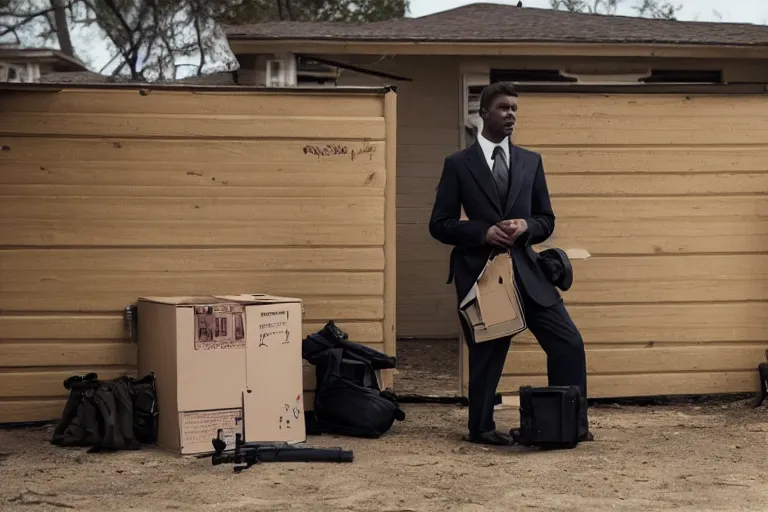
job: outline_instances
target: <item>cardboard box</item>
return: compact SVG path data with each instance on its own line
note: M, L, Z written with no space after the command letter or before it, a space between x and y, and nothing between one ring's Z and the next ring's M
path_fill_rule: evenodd
M477 344L507 336L514 336L527 329L522 307L522 302L514 280L513 261L509 252L503 252L489 259L476 282L461 302L459 310L469 326L473 329L474 340Z
M302 305L300 299L259 294L230 296L188 297L141 297L137 305L138 339L138 372L141 376L153 371L156 376L159 418L158 446L183 454L212 452L211 440L219 429L224 429L227 443L233 443L235 433L242 433L247 442L303 442L306 438L303 408L302 355Z
M459 312L473 332L475 342L480 343L506 336L516 336L527 329L521 297L514 279L514 264L510 252L503 252L489 260L473 286L459 305ZM586 249L578 248L564 249L569 259L587 259L591 256ZM535 250L540 251L550 247L540 244ZM461 336L463 339L464 333L462 328Z

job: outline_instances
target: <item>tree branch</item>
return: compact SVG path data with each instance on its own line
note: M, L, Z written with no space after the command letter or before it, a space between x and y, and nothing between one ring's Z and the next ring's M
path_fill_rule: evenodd
M160 18L158 10L156 8L153 12L154 23L156 28L155 38L159 38L162 44L160 47L161 48L157 63L159 77L161 80L165 78L165 67L169 64L174 65L173 50L174 52L173 46L167 32L160 28ZM168 31L173 39L174 36L173 29L173 25L169 24ZM174 80L176 76L176 69L172 69ZM166 58L164 51L168 53Z
M113 33L104 26L103 24L99 23L106 36L113 44L123 59L123 62L113 71L112 75L117 76L127 64L132 74L132 78L137 78L136 75L135 64L131 65L131 56L128 51L124 49L122 45L118 43ZM98 20L98 10L93 6L89 0L85 0L86 7L94 13ZM132 34L128 31L127 35L129 42L132 42ZM119 12L117 14L121 19L122 17ZM108 3L113 3L109 0L107 0Z
M99 70L99 74L102 74L115 60L116 59L122 55L118 52Z
M112 12L124 29L130 43L133 47L133 29L130 27L120 11L115 4L113 0L104 0L106 5Z
M132 79L144 79L143 73L139 72L137 68L139 51L144 40L145 33L142 29L142 25L145 17L149 12L149 6L147 2L143 4L136 21L136 27L132 29L129 25L123 14L115 4L113 0L103 0L124 30L129 46L128 50L120 47L110 33L109 35L112 40L121 50L131 73Z
M50 0L53 7L54 26L51 28L54 28L56 33L61 51L71 56L74 56L74 52L67 22L67 15L65 6L63 0Z
M199 16L200 16L199 10L193 13L194 17L194 23L196 34L197 43L200 55L200 61L197 70L197 74L198 76L202 75L204 64L205 66L205 52L203 46L202 37L202 33L201 29Z
M49 13L54 11L54 8L49 8L44 10L26 15L19 22L15 24L5 26L5 30L2 32L0 32L0 37L4 36L9 33L13 32L17 39L19 39L17 32L15 31L33 21L38 17L47 15ZM2 13L2 15L7 16L13 16L13 13Z

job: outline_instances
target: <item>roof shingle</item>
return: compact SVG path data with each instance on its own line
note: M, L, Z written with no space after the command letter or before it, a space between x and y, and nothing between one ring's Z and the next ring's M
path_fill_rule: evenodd
M743 23L723 23L662 20L634 17L584 14L553 10L484 3L477 3L417 18L406 18L370 23L316 22L274 22L224 27L228 39L271 40L322 40L417 42L561 42L584 43L725 45L752 46L768 46L768 26Z

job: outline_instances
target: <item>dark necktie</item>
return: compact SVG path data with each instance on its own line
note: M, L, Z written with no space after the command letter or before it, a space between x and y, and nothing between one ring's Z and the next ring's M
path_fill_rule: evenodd
M496 146L493 151L492 156L493 163L492 172L500 197L501 204L503 208L506 208L506 201L509 190L509 170L503 149L499 146Z

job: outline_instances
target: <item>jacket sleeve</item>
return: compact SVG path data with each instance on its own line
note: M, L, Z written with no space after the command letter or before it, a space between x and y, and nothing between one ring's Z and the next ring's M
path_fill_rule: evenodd
M434 204L429 225L429 230L432 237L444 244L465 247L480 247L485 245L485 235L491 224L477 220L460 220L461 214L461 190L459 178L455 163L449 158L445 158L442 174L438 185Z
M527 245L533 245L541 243L547 240L553 234L555 227L555 215L553 211L546 181L542 160L539 155L537 168L534 179L532 194L531 216L525 219L529 229L517 240L516 244Z

